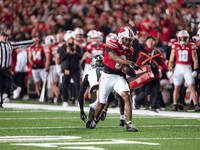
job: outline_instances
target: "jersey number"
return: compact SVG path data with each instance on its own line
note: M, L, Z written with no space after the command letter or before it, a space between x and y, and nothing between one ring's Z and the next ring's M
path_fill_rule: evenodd
M52 59L55 63L56 60L56 57L58 49L57 47L53 48L52 49Z
M116 69L120 69L122 66L122 64L116 63L115 67ZM126 59L126 56L122 55L120 56L124 59Z
M33 51L32 55L33 53L33 58L34 62L35 60L39 60L40 62L41 58L41 52L39 51Z
M188 51L184 50L183 51L179 50L178 53L178 61L183 62L187 62L188 60Z

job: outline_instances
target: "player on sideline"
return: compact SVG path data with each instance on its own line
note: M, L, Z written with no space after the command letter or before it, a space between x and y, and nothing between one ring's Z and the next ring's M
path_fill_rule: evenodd
M191 92L192 98L194 105L195 110L196 112L200 111L200 109L198 105L198 98L197 93L195 87L195 82L194 78L197 76L198 64L198 58L196 50L197 48L195 44L190 42L189 41L189 35L187 31L185 30L181 30L177 35L178 41L172 45L172 50L169 61L169 71L171 71L170 75L171 74L172 76L172 71L174 62L175 60L175 66L173 76L174 89L173 98L173 104L172 111L177 111L177 104L179 96L181 85L184 79ZM192 61L194 62L193 65L193 72L192 69Z

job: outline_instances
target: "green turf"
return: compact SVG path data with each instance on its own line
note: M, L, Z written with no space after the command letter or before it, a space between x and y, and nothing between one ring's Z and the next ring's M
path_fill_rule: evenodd
M200 119L182 119L156 116L156 117L137 115L133 115L133 124L139 129L139 133L132 133L126 132L125 127L119 127L119 115L113 114L109 114L105 121L100 121L95 129L85 129L84 124L79 117L79 113L60 111L34 110L8 109L0 109L0 150L51 150L66 149L70 147L85 147L87 146L101 150L105 149L108 150L156 150L200 150ZM42 136L39 141L10 141L4 142L1 140L6 138L6 136ZM79 139L69 140L58 140L48 141L44 139L44 136L76 136L80 137ZM55 147L46 147L30 146L12 145L17 143L19 144L24 143L54 143ZM142 143L122 144L118 144L117 140L122 140L132 142L140 142ZM158 143L161 145L147 145L143 142L152 143ZM106 142L117 142L112 145ZM84 145L77 145L79 141ZM77 144L68 145L72 142ZM88 142L95 142L92 144L86 143ZM57 145L55 143L62 143ZM61 144L65 142L66 144ZM99 144L103 142L106 143Z

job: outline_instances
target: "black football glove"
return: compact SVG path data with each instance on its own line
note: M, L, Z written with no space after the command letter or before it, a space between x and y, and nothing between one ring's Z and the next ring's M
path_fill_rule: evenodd
M134 70L138 71L139 69L143 71L142 68L141 68L136 64L133 62L129 65L131 69L132 68Z
M87 120L87 116L83 110L81 110L80 113L80 117L82 121L86 122Z
M129 67L129 68L126 69L125 74L126 74L131 77L135 77L136 75L134 69Z

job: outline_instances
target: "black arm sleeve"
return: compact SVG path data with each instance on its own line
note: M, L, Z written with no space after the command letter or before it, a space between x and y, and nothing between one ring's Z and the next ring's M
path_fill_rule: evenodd
M86 75L81 85L78 98L79 104L80 109L83 110L84 98L84 94L87 89L87 88L89 84L88 79L88 75Z
M78 44L76 47L76 52L77 50L76 54L80 60L82 57L82 53L81 48Z
M132 46L134 48L134 52L132 58L130 59L134 62L136 62L137 61L140 50L141 49L139 45L139 41L136 39L135 39Z
M66 49L65 51L66 47L63 47L59 48L60 63L61 62L68 58L69 56L66 51Z
M107 47L106 46L106 52L109 53L111 51L113 50L111 49Z
M137 29L134 27L132 27L132 29L134 33L135 36L137 32Z

